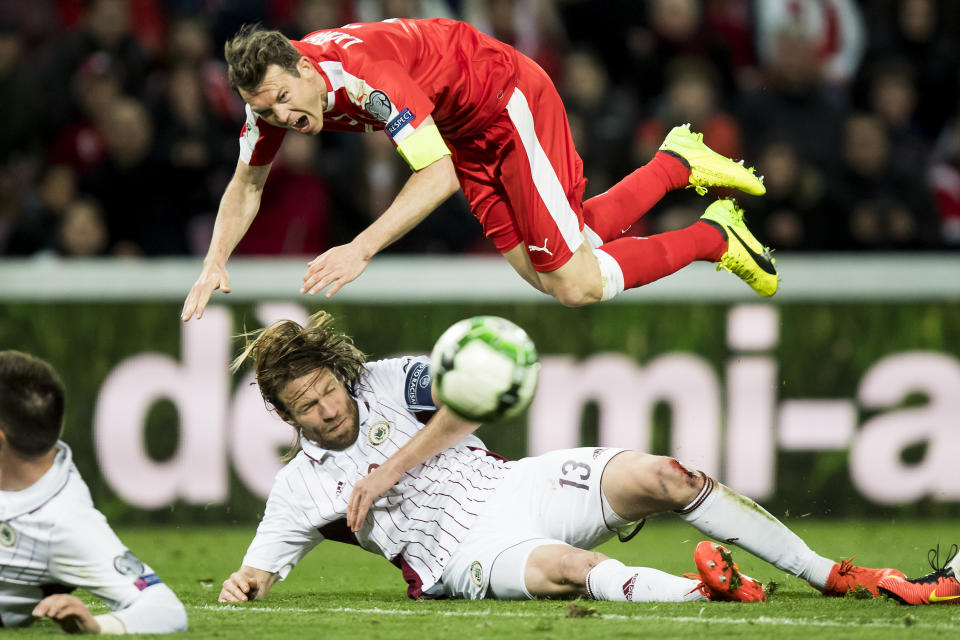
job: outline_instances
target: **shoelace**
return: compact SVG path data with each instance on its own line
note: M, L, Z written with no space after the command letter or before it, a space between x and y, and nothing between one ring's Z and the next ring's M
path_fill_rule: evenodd
M944 576L947 570L946 568L957 554L960 549L957 544L952 544L948 549L946 557L942 564L940 563L939 552L939 542L935 548L931 548L928 552L928 561L934 572L922 577L910 581L913 582L933 582Z
M856 555L848 559L841 559L840 566L838 570L838 576L844 576L852 571L857 568L852 562L856 557Z

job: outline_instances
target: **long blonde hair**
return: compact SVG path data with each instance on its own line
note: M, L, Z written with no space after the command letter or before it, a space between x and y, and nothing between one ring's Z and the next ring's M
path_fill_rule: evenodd
M240 334L245 341L244 351L233 360L231 371L236 372L248 358L253 360L256 381L268 410L273 409L282 419L292 424L292 417L279 395L289 382L314 372L318 374L326 368L354 395L363 373L366 356L353 343L351 337L332 329L333 316L322 310L310 316L305 327L291 320L279 321L265 328ZM282 459L290 460L299 448L300 434L297 428L296 440Z

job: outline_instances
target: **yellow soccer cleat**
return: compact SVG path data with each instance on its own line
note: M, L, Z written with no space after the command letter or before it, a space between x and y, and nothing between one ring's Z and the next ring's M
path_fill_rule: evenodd
M754 169L743 167L743 161L736 162L715 152L705 145L702 140L703 134L691 132L689 124L673 127L658 150L670 153L682 159L690 170L689 186L694 187L699 195L705 195L708 187L731 187L752 195L764 195L766 190L761 177L754 175Z
M724 269L738 276L762 296L767 297L773 296L778 288L778 276L771 250L760 243L749 230L744 223L742 210L730 199L720 199L710 205L700 219L718 228L727 239L728 248L717 264L717 270Z

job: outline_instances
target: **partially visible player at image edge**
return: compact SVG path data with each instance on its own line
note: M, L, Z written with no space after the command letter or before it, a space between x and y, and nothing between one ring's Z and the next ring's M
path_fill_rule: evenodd
M369 362L348 337L331 329L332 316L322 311L312 315L305 326L286 320L247 335L247 347L234 363L235 370L250 358L264 402L297 431L300 449L277 474L263 516L239 569L224 581L219 601L245 601L264 597L314 546L327 539L356 544L389 560L403 571L410 597L492 598L518 600L544 597L582 596L617 601L765 600L763 586L741 573L725 546L705 540L693 552L697 573L685 578L646 567L631 567L590 549L616 535L624 542L635 535L647 516L672 511L705 535L739 546L832 597L863 587L875 596L880 578L903 574L893 569L868 569L818 556L806 543L756 503L673 458L608 447L569 448L511 462L491 453L473 433L480 425L457 418L432 392L427 357L411 356Z
M222 198L211 242L200 275L184 302L181 318L201 317L213 290L231 291L225 263L256 215L271 164L288 129L304 134L317 134L323 129L362 132L384 131L414 172L388 208L350 243L332 248L309 263L300 292L312 295L328 287L328 298L362 273L373 256L411 230L461 187L473 212L488 236L516 271L533 286L571 307L592 304L660 279L697 260L710 261L742 278L762 296L772 296L779 284L772 254L745 227L742 211L730 200L718 200L708 207L701 220L684 229L641 238L622 235L670 190L690 187L705 195L708 187L729 187L760 196L766 189L752 171L712 151L686 124L672 128L652 160L603 193L584 201L585 179L560 96L547 74L529 58L462 21L394 19L317 31L293 42L279 32L246 25L225 46L230 82L247 104L247 119L240 137L240 159Z
M933 571L925 576L910 579L893 577L883 578L879 584L879 592L906 605L960 605L960 555L957 544L953 544L948 549L945 560L940 564L939 545L928 552L928 561Z
M187 617L183 605L156 573L123 545L100 512L94 508L88 489L73 462L71 448L59 439L62 428L65 393L58 375L47 362L25 353L9 350L0 352L0 628L28 625L39 618L50 618L68 633L167 633L187 630ZM94 617L82 601L70 593L77 588L88 591L105 602L111 611Z

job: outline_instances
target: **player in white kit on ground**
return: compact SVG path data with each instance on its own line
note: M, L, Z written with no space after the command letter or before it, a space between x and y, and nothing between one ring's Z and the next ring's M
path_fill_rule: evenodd
M239 569L224 581L220 601L241 601L261 598L319 542L330 539L353 543L387 558L403 570L410 596L515 599L587 595L599 600L644 601L726 600L755 601L766 599L761 584L740 573L724 546L704 541L694 551L698 574L683 578L650 568L629 566L590 549L615 535L630 539L647 516L673 510L705 535L735 544L802 579L827 595L842 595L860 585L876 595L878 581L886 575L903 575L893 569L867 569L821 557L779 521L749 499L671 458L605 447L562 450L511 462L489 453L473 432L478 425L461 420L433 397L427 357L410 357L369 362L347 337L330 329L331 316L320 311L304 327L287 320L255 333L234 367L252 357L259 387L266 403L297 430L302 450L277 474L262 521ZM366 489L376 496L369 510L348 514L351 492ZM435 443L449 437L455 444L433 451Z
M49 617L69 633L162 633L186 630L187 620L184 606L153 570L123 545L100 512L94 508L88 489L74 465L70 448L59 439L63 421L64 391L59 378L50 364L24 353L0 350L0 628L26 625L38 618ZM93 616L80 599L70 594L77 587L93 593L109 606L112 612Z

